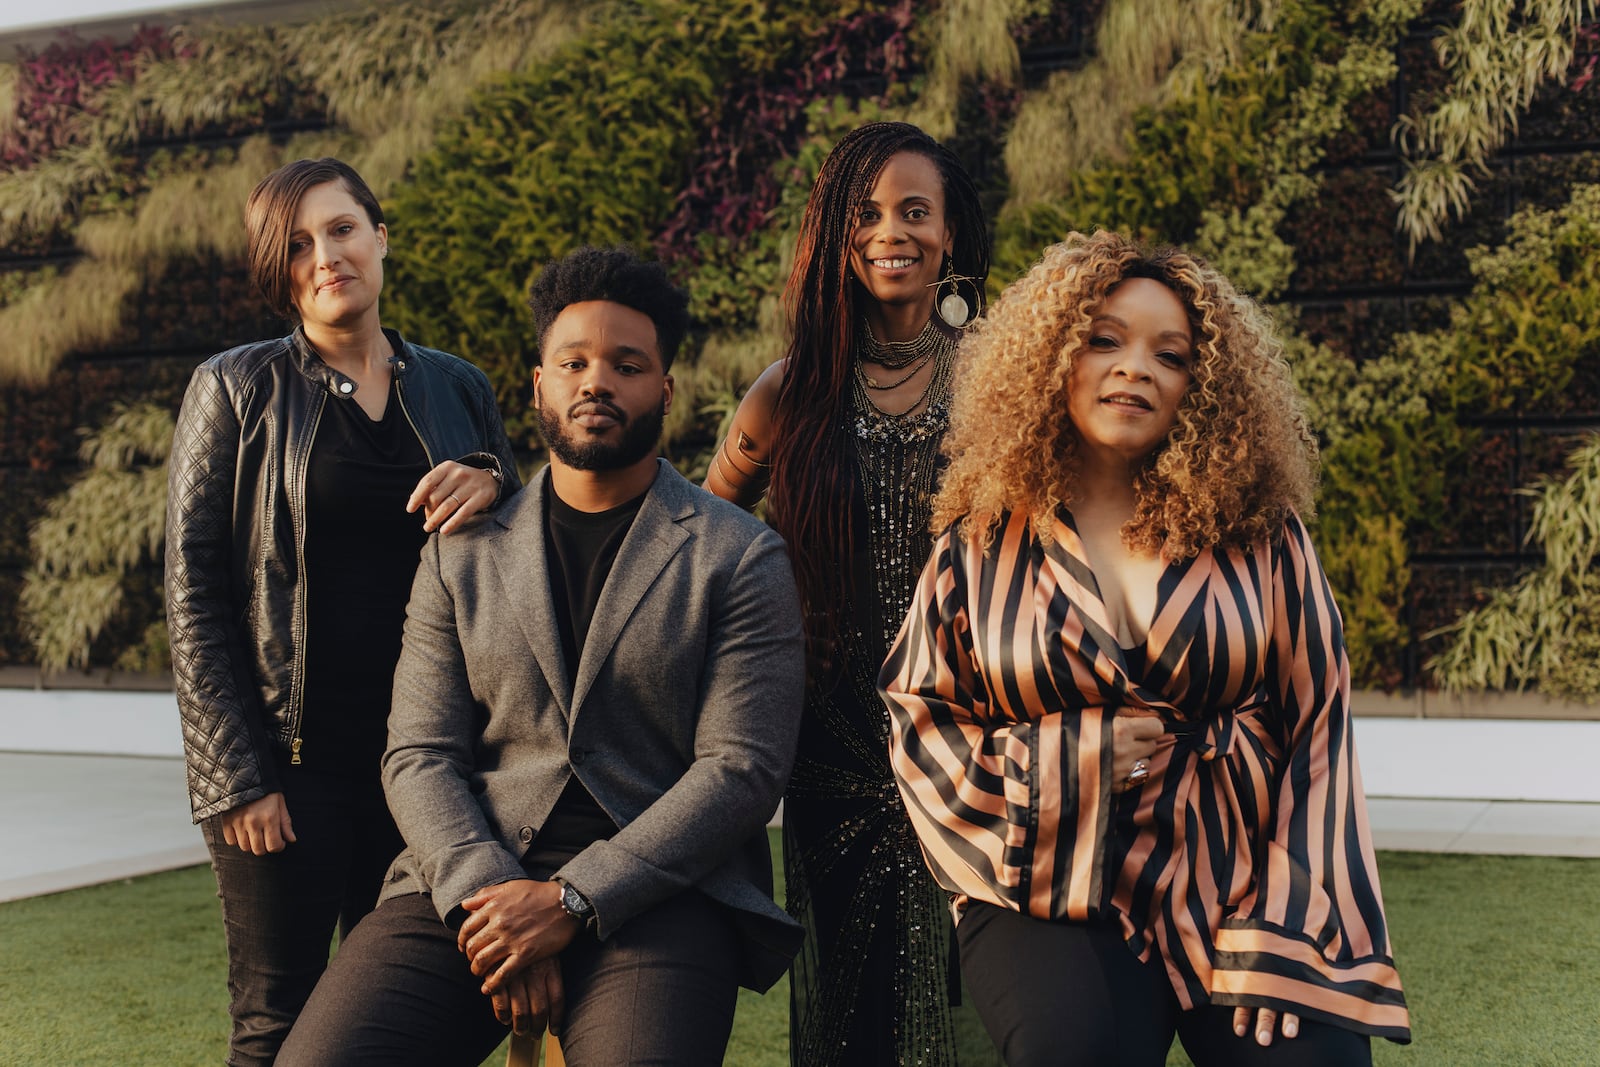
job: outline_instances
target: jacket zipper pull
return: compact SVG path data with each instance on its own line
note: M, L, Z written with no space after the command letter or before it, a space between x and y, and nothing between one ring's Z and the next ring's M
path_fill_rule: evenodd
M303 742L302 738L296 737L292 739L291 752L291 765L298 765L302 764L300 752Z

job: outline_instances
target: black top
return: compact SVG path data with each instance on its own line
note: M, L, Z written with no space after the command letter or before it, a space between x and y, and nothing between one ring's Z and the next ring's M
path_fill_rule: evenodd
M308 766L377 781L406 608L425 536L422 510L408 514L404 507L417 482L428 469L425 449L403 411L392 379L384 417L374 422L352 398L329 397L317 426L306 471L305 565L307 619L302 754Z
M590 513L574 509L555 494L552 479L546 479L545 540L550 587L569 678L576 679L583 646L609 573L646 494L604 512ZM536 851L526 858L531 874L547 877L594 841L611 838L618 828L574 773L538 835Z
M1123 647L1121 650L1129 679L1136 684L1144 684L1148 660L1149 635L1145 639L1130 647Z
M556 496L551 479L546 480L545 538L551 591L557 616L569 678L576 678L582 647L607 578L621 546L644 499L645 494L607 511L592 513L576 510Z

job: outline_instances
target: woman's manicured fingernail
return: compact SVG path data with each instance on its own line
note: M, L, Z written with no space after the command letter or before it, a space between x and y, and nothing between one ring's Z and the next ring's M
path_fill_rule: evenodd
M1291 1021L1284 1024L1283 1029L1284 1035L1289 1038L1297 1037L1298 1027L1297 1023Z

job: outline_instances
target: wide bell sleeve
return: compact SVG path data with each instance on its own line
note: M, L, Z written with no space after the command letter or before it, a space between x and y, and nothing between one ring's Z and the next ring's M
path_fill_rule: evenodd
M1017 615L1040 591L1039 555L1026 523L1015 519L998 531L989 556L949 529L938 539L915 590L911 607L879 678L890 716L890 760L901 797L935 879L947 891L1045 919L1090 917L1100 914L1110 805L1109 714L1098 708L1072 709L1058 689L1045 634L1034 614Z
M1348 666L1340 616L1304 525L1293 515L1273 550L1268 620L1271 630L1266 676L1284 754L1270 837L1258 843L1255 884L1217 931L1211 997L1215 1003L1277 1009L1403 1043L1410 1041L1409 1017L1392 957L1363 792L1351 732Z

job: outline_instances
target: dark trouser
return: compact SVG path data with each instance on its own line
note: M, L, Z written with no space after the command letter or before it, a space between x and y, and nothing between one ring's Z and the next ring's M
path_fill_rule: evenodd
M409 894L384 901L341 946L283 1048L278 1067L451 1067L477 1067L508 1032L494 1017L491 1003L456 945L456 935L440 920L429 896ZM631 919L603 943L585 931L560 955L567 1013L560 1040L570 1067L619 1067L623 1065L720 1065L731 1030L736 998L739 947L733 926L721 906L691 890Z
M1198 1067L1371 1067L1370 1042L1365 1035L1301 1018L1299 1036L1289 1039L1278 1033L1265 1049L1255 1042L1253 1020L1249 1036L1237 1037L1232 1028L1233 1007L1211 1006L1183 1012L1159 964L1139 962L1115 927L1041 921L984 903L972 902L957 927L963 973L975 1007L1009 1067L1162 1067L1175 1033Z
M376 780L363 784L285 764L279 769L295 840L279 853L257 856L225 843L220 814L202 822L221 898L229 961L230 1013L233 1021L228 1062L233 1067L269 1066L327 964L330 942L336 925L344 937L374 905L387 868L403 846Z

